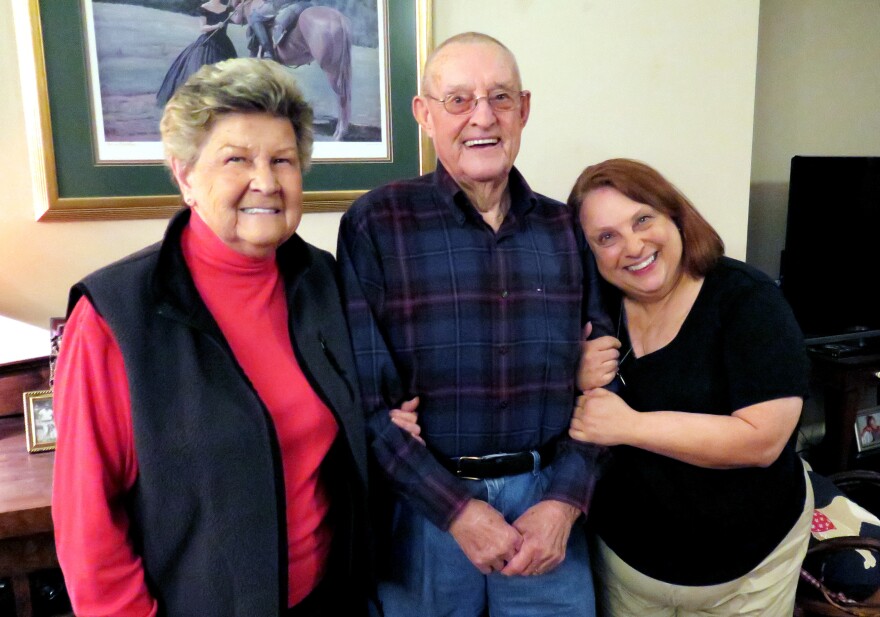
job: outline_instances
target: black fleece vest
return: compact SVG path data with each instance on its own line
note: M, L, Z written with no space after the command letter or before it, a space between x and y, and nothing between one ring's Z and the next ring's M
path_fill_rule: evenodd
M110 327L120 347L129 384L134 435L139 474L128 503L135 551L142 556L148 585L160 604L160 614L175 617L272 617L287 605L287 545L283 475L278 443L268 411L233 356L230 347L196 291L179 247L188 212L174 218L164 241L88 276L71 291L71 307L84 294ZM299 363L313 387L333 411L342 430L333 451L342 450L347 487L343 489L348 515L336 523L336 532L348 541L341 553L351 556L364 541L355 521L363 518L366 487L365 443L353 375L349 343L334 281L332 259L294 237L278 250L278 259L287 290L292 338ZM359 567L355 558L344 569Z

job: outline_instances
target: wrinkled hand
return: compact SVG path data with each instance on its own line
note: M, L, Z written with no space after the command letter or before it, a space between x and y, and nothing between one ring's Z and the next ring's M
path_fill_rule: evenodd
M418 415L416 410L419 403L419 396L402 403L400 409L393 409L388 412L392 423L410 434L415 439L423 445L425 445L424 439L420 436L421 428L418 423Z
M565 558L567 544L572 525L581 513L577 508L557 500L544 500L531 507L512 524L522 534L523 542L518 553L500 573L508 576L519 575L537 575L546 573L558 566Z
M638 421L639 414L625 403L618 395L603 388L598 388L589 391L578 397L568 433L574 439L609 446L626 444L632 433L634 424Z
M584 328L578 370L577 381L578 387L582 392L608 385L614 378L617 373L618 367L619 351L621 344L619 340L611 336L604 336L591 340L587 340L592 332L592 325L589 321Z
M451 524L449 531L468 558L481 573L486 574L503 569L506 563L512 560L523 543L523 538L517 530L506 522L501 514L485 501L471 499Z

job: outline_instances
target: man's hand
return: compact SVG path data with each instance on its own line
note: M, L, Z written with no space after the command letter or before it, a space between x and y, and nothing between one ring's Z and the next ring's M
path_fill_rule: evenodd
M485 501L471 499L451 524L449 531L468 558L481 573L486 574L504 569L506 563L512 560L523 543L523 538L517 530L506 522L501 514Z
M619 351L621 344L617 338L610 336L604 336L591 340L587 340L592 332L592 325L589 321L584 328L581 344L581 355L579 361L577 376L577 386L582 392L608 385L614 378L617 373L618 365Z
M517 554L500 573L507 575L536 575L543 574L557 567L565 558L567 543L572 526L581 513L577 508L556 500L543 500L531 507L512 524L522 535L524 541Z

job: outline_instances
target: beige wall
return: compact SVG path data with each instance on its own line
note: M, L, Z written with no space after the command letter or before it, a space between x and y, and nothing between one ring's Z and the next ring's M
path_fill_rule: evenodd
M533 91L533 111L518 164L535 189L564 200L577 173L587 164L613 156L633 156L653 164L677 183L720 230L733 257L745 257L755 72L758 34L758 0L592 0L556 0L549 2L522 0L434 0L434 25L437 40L466 29L486 30L508 44L519 58L526 87ZM45 327L50 316L64 314L67 288L85 273L159 239L165 221L62 223L34 223L22 105L11 11L12 3L25 0L0 0L0 99L0 255L0 314ZM302 228L305 238L332 251L339 215L306 215Z
M681 0L509 1L435 0L435 37L438 41L457 32L471 29L484 30L509 46L518 58L525 87L533 91L531 120L526 128L518 164L534 189L564 200L579 172L588 164L619 156L638 158L656 167L683 190L723 235L730 256L745 258L759 0Z
M784 245L790 160L793 155L825 155L880 156L880 36L880 3L876 0L761 0L760 27L748 241L748 261L774 277L778 277L780 252Z

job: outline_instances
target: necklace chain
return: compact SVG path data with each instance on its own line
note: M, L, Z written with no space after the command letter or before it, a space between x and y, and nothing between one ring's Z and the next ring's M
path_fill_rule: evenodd
M631 334L627 331L627 337L629 341L629 348L618 361L618 368L617 375L620 379L621 383L625 386L626 384L622 375L620 369L624 362L633 352L634 347L632 341ZM617 327L617 339L621 341L620 337L625 311L624 299L621 298L620 308ZM696 300L696 295L694 295L677 325L676 333L680 329L683 322L689 313L693 304ZM695 282L699 284L695 294L698 294L702 285L700 280ZM644 334L645 330L643 327L642 334L642 341L644 347ZM681 285L676 285L674 292L678 290ZM669 302L662 308L669 309ZM657 324L648 324L652 326ZM687 293L686 291L681 293Z
M621 372L621 367L624 362L633 351L633 345L629 335L627 337L630 344L628 349L618 361L617 377L625 387L627 385ZM623 318L625 309L623 299L621 299L618 321L616 337L620 341L620 336Z

